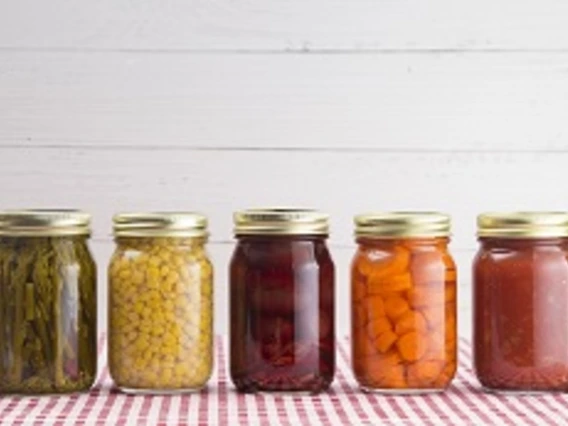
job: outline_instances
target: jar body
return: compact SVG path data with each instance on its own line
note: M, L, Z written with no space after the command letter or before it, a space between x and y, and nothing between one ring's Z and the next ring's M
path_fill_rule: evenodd
M456 300L456 275L455 264L447 249L447 238L401 239L378 239L358 238L359 246L352 263L351 274L352 316L352 360L355 377L362 388L367 391L404 392L412 390L433 391L442 390L448 386L455 374L457 357Z
M91 387L96 377L97 361L97 307L96 266L87 244L87 236L28 237L0 237L0 392L29 394L58 393L85 391Z
M513 391L566 390L568 386L568 333L565 328L568 323L568 262L566 258L567 239L514 239L480 238L481 246L473 264L473 310L474 314L473 335L473 356L476 375L483 386L490 389Z
M213 269L204 247L204 240L196 238L121 237L116 239L117 247L109 266L109 363L110 373L117 386L127 392L176 392L203 388L212 373L213 355Z
M233 255L230 267L230 351L230 372L232 380L239 391L249 392L262 391L301 391L316 393L328 388L333 379L335 368L334 269L324 238L304 236L241 236Z

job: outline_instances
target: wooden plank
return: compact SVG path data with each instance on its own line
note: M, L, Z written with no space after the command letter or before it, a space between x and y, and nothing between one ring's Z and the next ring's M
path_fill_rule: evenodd
M82 146L96 149L102 146L124 147L221 149L325 149L399 151L551 151L568 149L568 131L565 124L568 107L568 54L527 54L343 55L249 55L149 54L7 53L0 53L0 144L11 146Z
M0 48L144 50L269 50L282 51L343 50L452 49L460 50L481 49L567 49L566 22L568 15L568 4L562 0L546 0L535 2L508 0L453 1L449 0L422 1L418 0L288 0L236 1L226 0L147 0L134 2L127 0L102 0L78 3L67 0L20 0L0 2Z
M352 215L372 210L422 209L446 211L454 216L454 247L464 249L475 248L475 217L478 212L489 210L516 210L521 209L566 210L565 183L568 177L568 153L494 153L490 154L460 153L401 153L232 151L222 152L174 150L87 150L76 148L58 150L5 148L0 151L3 166L0 170L3 207L80 207L93 213L95 218L95 238L109 238L112 213L125 210L143 211L154 210L199 210L210 216L213 241L232 241L232 212L242 208L267 205L293 205L317 207L332 215L332 243L345 246L353 244Z
M233 244L210 243L207 247L214 265L215 321L215 327L216 333L226 334L228 330L228 267L233 249ZM337 329L338 335L345 335L349 333L350 321L349 265L354 251L354 247L342 247L332 246L330 248L336 268L336 301ZM471 332L471 294L469 273L473 250L458 250L453 253L460 272L459 281L459 327L460 335L469 337ZM91 244L92 250L98 265L99 277L99 323L101 330L105 330L107 323L106 301L107 297L106 272L106 266L114 248L113 244L109 241L96 240Z

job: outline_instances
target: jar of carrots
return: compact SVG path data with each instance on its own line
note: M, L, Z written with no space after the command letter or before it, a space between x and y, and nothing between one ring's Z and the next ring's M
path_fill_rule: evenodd
M352 361L355 378L363 390L391 393L402 393L442 391L449 385L456 371L457 347L456 314L456 268L448 249L450 230L450 218L445 214L430 212L393 212L367 214L355 216L356 238L359 247L352 262L351 275L352 313Z

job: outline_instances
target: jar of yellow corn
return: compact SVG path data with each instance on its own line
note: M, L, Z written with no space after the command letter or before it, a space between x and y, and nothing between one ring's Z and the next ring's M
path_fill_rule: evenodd
M131 393L173 393L200 389L207 383L212 371L213 332L212 320L213 274L212 265L205 250L205 243L207 239L207 222L204 216L193 213L127 213L114 216L114 233L117 247L109 266L109 367L112 378L121 390Z

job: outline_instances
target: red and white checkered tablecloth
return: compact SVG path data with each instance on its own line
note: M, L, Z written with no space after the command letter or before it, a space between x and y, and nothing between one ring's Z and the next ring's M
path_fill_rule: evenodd
M235 393L228 377L226 363L226 341L217 340L217 367L208 387L199 393L174 396L130 396L113 391L106 363L106 350L101 338L101 369L97 384L90 393L67 396L21 397L0 397L0 424L112 425L163 424L216 425L333 425L407 425L422 424L481 425L568 424L568 395L554 393L529 395L498 395L482 392L471 370L470 345L463 339L460 343L460 360L458 375L449 389L445 393L409 396L391 396L361 393L352 377L348 356L350 343L345 338L338 343L338 365L335 381L330 391L316 396L244 395Z

